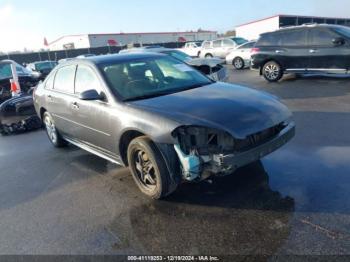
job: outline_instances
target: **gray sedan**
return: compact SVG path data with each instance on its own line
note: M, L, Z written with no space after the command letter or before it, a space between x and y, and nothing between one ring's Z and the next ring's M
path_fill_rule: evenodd
M170 56L159 54L136 54L103 56L73 60L60 65L53 70L43 83L39 85L34 94L35 107L38 114L45 124L48 136L53 145L57 147L65 146L68 142L110 161L130 167L133 178L142 192L152 198L159 199L172 193L182 181L200 181L212 175L222 176L231 174L238 168L253 162L276 150L290 140L294 135L294 123L291 119L291 112L273 96L244 87L213 81L186 64Z

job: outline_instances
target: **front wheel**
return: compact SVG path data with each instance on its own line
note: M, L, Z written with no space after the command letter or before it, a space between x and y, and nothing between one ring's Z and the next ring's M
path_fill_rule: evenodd
M282 77L283 75L283 71L280 65L277 63L273 61L269 61L263 66L262 73L265 79L270 82L275 82L279 81Z
M233 61L233 65L235 68L235 69L239 70L243 69L245 65L244 66L244 62L242 58L238 57L236 57Z
M127 154L129 167L135 182L141 191L141 192L150 197L154 199L159 199L164 197L170 194L174 190L170 190L171 177L168 169L164 159L159 150L153 142L148 138L148 137L142 136L144 137L139 137L132 140L128 148Z
M46 111L43 115L43 122L45 126L46 132L51 143L56 147L63 147L67 145L67 143L61 136L57 130L53 120L52 119L51 115L47 112Z

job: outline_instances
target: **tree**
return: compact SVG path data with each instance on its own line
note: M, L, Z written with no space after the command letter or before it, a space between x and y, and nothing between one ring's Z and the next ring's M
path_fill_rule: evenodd
M226 37L232 36L235 37L236 35L236 31L234 30L230 30L228 31L223 35Z

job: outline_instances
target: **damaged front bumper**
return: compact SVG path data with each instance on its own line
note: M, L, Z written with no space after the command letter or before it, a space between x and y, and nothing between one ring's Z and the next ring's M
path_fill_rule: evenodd
M288 126L281 131L277 136L273 138L269 141L265 143L255 147L247 151L235 154L223 155L219 155L215 156L214 160L219 167L228 170L235 170L248 164L254 162L275 151L281 147L293 138L295 134L295 123L291 122Z
M183 152L178 144L173 145L178 156L182 168L182 178L187 181L202 180L212 175L228 175L233 173L237 169L259 160L269 154L281 147L293 138L295 134L295 122L291 122L283 128L276 136L263 143L241 152L237 152L230 154L198 155L199 154L193 151L188 155Z

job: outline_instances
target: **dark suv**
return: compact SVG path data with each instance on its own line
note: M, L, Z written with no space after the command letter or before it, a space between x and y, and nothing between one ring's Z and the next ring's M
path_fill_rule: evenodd
M273 82L280 80L284 73L292 72L295 73L322 72L331 73L349 73L350 67L350 27L334 25L317 25L306 25L286 28L273 32L262 34L256 44L252 52L252 69L260 70L260 74L268 81Z

